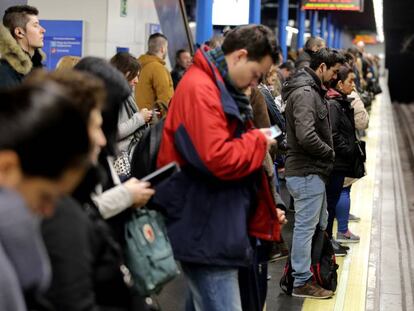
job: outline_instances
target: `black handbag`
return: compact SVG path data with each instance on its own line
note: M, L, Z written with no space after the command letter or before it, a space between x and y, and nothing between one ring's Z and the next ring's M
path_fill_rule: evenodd
M356 154L355 159L353 165L352 175L347 177L357 178L361 178L364 177L366 173L365 169L366 153L366 143L357 139L355 143L356 145Z

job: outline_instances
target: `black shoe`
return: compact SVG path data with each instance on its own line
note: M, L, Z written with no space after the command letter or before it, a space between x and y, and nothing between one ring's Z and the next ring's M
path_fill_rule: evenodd
M341 245L336 241L332 239L332 246L334 250L336 258L337 257L342 257L347 255L347 250Z
M331 241L332 245L334 249L339 248L341 248L347 251L351 248L347 247L349 246L345 246L339 243L339 242L332 238Z
M280 242L273 242L271 250L269 255L269 259L268 262L270 263L274 262L278 260L282 260L287 258L289 254L289 250L286 245L283 239L283 237Z
M335 255L337 257L343 257L347 255L347 251L346 250L342 248L337 248L339 249L334 249Z

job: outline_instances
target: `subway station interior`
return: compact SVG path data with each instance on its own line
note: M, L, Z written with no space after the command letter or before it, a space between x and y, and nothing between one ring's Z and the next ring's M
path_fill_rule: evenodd
M16 146L16 155L27 150L10 136L19 126L0 125L0 311L414 311L414 0L0 0L0 16L6 16L10 6L36 7L42 45L35 46L32 51L44 50L42 65L36 66L30 51L29 30L17 23L13 30L6 31L14 45L8 51L3 29L7 29L9 22L4 19L0 30L0 106L13 99L22 100L17 94L32 91L39 79L57 80L59 85L70 79L52 73L58 72L63 57L75 57L70 71L97 70L99 85L109 96L96 98L107 103L113 94L106 78L98 75L105 70L88 69L88 56L113 66L115 55L131 55L136 63L134 79L129 80L130 70L122 71L127 80L112 87L118 95L126 81L134 107L132 115L140 115L144 125L128 133L135 144L127 153L111 154L115 162L105 162L108 157L102 160L102 152L118 137L105 132L108 114L113 112L102 103L103 135L98 164L92 161L89 166L99 166L104 160L112 188L120 188L129 182L109 201L108 178L102 177L104 188L88 197L88 203L78 202L75 193L89 176L87 172L70 191L57 198L52 205L59 207L59 201L70 198L84 215L72 221L63 219L63 209L51 207L54 212L44 213L41 206L30 223L8 221L6 165L1 162L11 147ZM325 286L325 267L321 256L314 265L313 251L317 234L299 238L299 214L306 199L294 191L293 178L303 178L307 182L315 175L323 182L321 217L313 224L313 231L320 226L325 204L331 217L329 193L338 176L342 178L334 206L331 234L327 234L321 252L331 252L329 262L336 267L334 287ZM277 215L278 239L251 236L251 218L240 220L235 214L212 224L215 215L226 215L234 204L230 202L244 202L240 198L246 192L261 195L263 190L256 184L244 192L231 192L233 187L248 184L246 174L237 175L236 170L246 171L264 149L259 165L261 172L265 172L266 154L270 160L271 215ZM247 63L259 64L257 59L249 58L250 50L242 46L227 52L232 34L246 25L264 25L270 29L278 48L271 69L256 74L258 79L241 89L232 78L230 55L241 52ZM301 141L299 128L309 120L309 130L319 135L321 121L327 116L334 171L324 178L319 173L294 174L288 160L299 153L311 154L308 135ZM90 254L79 247L95 243L93 235L111 235L114 230L115 247L126 264L118 265L128 288L127 279L133 279L129 291L132 303L119 306L112 303L125 295L115 284L95 284L107 272L94 267L107 258L92 247ZM201 153L219 148L214 140L218 123L209 125L206 120L219 117L226 131L235 131L232 123L245 116L241 104L234 98L244 97L253 115L258 112L252 102L258 92L262 98L268 126L253 125L233 137L227 136L221 145L239 145L238 151L220 150L219 156L205 156ZM253 263L236 265L209 256L209 249L218 250L218 256L227 256L237 239L227 235L235 222L245 222L241 234L254 250ZM348 145L363 154L362 173L358 176L337 171L342 148L335 149L345 123L353 124ZM142 263L148 254L149 265L128 265L132 253L128 238L135 210L146 209L151 221L161 221L163 225L154 229L150 222L142 224L141 243L150 246L134 250ZM299 275L298 245L312 245L311 279L301 284L316 284L312 293L300 294L293 275ZM19 57L21 47L31 68L23 74L16 68L20 84L3 90L8 73L1 66L15 69L9 58ZM141 164L133 163L136 154L154 150L141 142L153 143L153 133L158 130L158 157L142 171L138 170ZM167 257L179 268L173 274L143 294L137 283L166 273ZM306 72L309 77L320 75L295 98L302 100L301 112L287 90ZM329 69L340 61L318 61L322 50L339 52L343 60L335 73L326 81ZM250 133L275 126L283 134L242 142ZM295 171L320 169L330 162L321 156L309 156L309 161ZM38 236L34 243L22 242L23 234L17 233L14 242L9 230L21 232L16 228L27 225ZM161 70L145 74L145 58L163 54ZM157 76L167 74L171 90L165 101L156 94L161 88ZM237 293L223 285L229 271L236 271ZM272 121L272 111L262 90L266 89L283 122ZM215 77L214 91L198 67L211 68ZM336 117L330 106L334 100L346 120L348 111L352 120L331 121ZM317 107L305 116L303 102L318 106L315 95L326 107L325 110ZM141 100L146 87L155 93L148 107ZM19 109L0 109L0 124ZM161 169L172 159L182 167L173 172ZM178 175L194 178L195 182L177 186L171 180L180 181ZM159 54L153 52L155 40L169 43ZM222 169L223 173L214 172L228 156L235 160ZM227 113L229 97L241 111ZM202 211L188 214L182 229L179 217L185 218L182 209ZM357 108L364 113L365 125L358 127ZM5 272L16 273L15 292ZM298 65L304 52L309 58L307 68ZM352 91L344 93L346 80L352 75ZM347 205L346 220L341 220L340 203ZM211 280L194 271L211 269ZM345 159L348 166L354 169L359 158ZM268 72L274 71L277 81L267 84ZM120 131L121 109L113 117ZM128 174L118 161L125 154ZM90 231L82 237L82 226L90 222ZM116 231L122 223L121 242L117 243ZM199 184L208 184L206 191L192 190ZM206 257L193 261L184 252ZM128 191L136 186L137 204ZM129 201L128 209L116 207L119 202ZM174 217L162 208L171 203ZM37 283L40 274L48 271L48 277ZM15 113L17 121L33 122ZM192 57L185 67L181 55ZM261 246L269 246L264 260ZM127 270L141 270L138 278ZM158 220L148 210L166 217ZM101 290L114 299L102 299ZM214 106L216 93L221 110ZM140 196L141 189L155 189ZM312 192L310 184L300 190ZM24 169L17 175L27 178ZM49 144L51 151L61 147ZM23 301L12 305L12 298ZM205 107L195 108L200 100ZM277 145L274 157L271 144ZM174 71L180 72L176 83ZM140 257L139 252L144 248L145 256ZM165 245L157 241L162 235ZM140 86L146 78L149 84ZM36 76L38 70L47 72ZM94 209L94 217L87 210ZM287 281L291 292L286 292Z

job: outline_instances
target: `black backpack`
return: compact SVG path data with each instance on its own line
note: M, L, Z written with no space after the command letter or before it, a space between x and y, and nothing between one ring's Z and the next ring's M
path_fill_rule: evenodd
M337 286L337 270L339 266L336 263L334 250L328 235L325 231L317 228L313 237L312 244L312 249L311 256L312 260L310 268L313 274L313 281L315 282L325 289L335 291ZM291 264L290 255L286 263L282 277L280 281L280 287L287 295L291 295L293 290L294 277L292 275L293 270Z
M156 165L157 157L160 146L165 119L165 118L160 120L154 125L146 129L133 151L131 159L131 176L140 179L156 170Z

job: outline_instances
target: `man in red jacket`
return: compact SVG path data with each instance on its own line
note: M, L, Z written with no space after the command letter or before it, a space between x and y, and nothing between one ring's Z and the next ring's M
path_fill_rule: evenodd
M190 294L187 304L188 310L228 311L241 310L237 268L251 264L252 252L248 232L254 231L258 236L278 236L280 228L276 217L252 217L258 215L270 215L265 213L258 213L257 190L260 186L262 163L268 148L275 141L268 135L269 129L254 129L252 125L252 111L248 98L242 93L248 86L256 86L259 79L278 60L276 39L270 29L261 25L250 25L237 28L228 33L221 47L212 50L202 46L195 55L194 62L178 86L169 107L158 158L158 167L176 160L183 169L157 188L155 203L165 212L168 230L176 259L180 261L190 286ZM258 218L254 225L250 224L250 220Z

